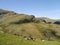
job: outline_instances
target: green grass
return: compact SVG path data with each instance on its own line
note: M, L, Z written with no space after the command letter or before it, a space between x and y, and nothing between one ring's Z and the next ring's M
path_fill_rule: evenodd
M0 33L0 45L60 45L60 42L56 41L44 41L44 42L40 40L33 41L31 40L24 40L23 38L16 36L10 34Z

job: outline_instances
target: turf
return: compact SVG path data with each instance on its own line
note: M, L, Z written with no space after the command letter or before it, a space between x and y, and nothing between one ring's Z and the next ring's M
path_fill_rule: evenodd
M24 40L23 38L16 36L10 34L0 33L0 45L60 45L60 42L56 41L48 41L36 40L35 41L31 40Z

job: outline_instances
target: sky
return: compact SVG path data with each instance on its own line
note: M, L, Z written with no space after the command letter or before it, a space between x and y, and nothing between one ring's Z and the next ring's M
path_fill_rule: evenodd
M3 9L17 12L18 13L22 13L31 15L35 15L37 17L47 17L53 19L60 19L60 0L0 0L0 9Z

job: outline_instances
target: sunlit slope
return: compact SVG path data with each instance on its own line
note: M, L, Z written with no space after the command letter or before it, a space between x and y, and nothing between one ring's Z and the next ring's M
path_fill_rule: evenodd
M60 40L60 25L59 25L52 23L51 22L52 22L56 21L48 18L36 18L36 17L32 15L22 14L18 14L13 12L9 12L8 10L8 13L4 11L3 10L1 14L0 12L0 16L2 16L2 18L0 20L0 31L2 32L3 31L5 33L14 34L12 35L20 36L24 38L28 38L27 37L37 40L35 39L39 39L44 40L42 39L47 40ZM48 20L47 21L47 19L48 19ZM50 19L50 22L49 21Z
M54 40L58 38L60 37L58 37L60 33L59 28L59 26L52 24L39 23L38 24L36 23L25 23L23 24L13 24L6 27L4 31L3 29L4 32L12 34L19 36L23 36L21 37L27 36L31 36L32 38L39 39L46 39L47 38L48 39L53 38L50 40Z

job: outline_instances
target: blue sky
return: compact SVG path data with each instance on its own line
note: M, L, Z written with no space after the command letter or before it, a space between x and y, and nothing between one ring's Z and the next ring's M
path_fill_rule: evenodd
M54 19L60 19L60 0L0 0L0 9L2 9L14 11L18 13L22 13L34 15L37 17L48 17Z

